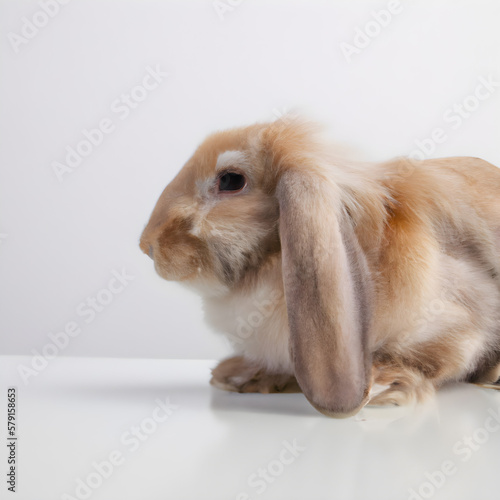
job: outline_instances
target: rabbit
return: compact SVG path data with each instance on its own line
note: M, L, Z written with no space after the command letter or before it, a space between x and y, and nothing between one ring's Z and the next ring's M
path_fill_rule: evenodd
M500 375L500 169L481 159L468 157L432 159L398 158L378 164L349 160L325 139L320 126L295 117L214 133L204 141L162 193L140 238L140 249L153 259L156 271L163 279L178 281L202 295L206 320L213 329L229 336L235 355L220 362L212 372L211 385L221 389L239 392L301 392L318 411L330 417L349 417L368 405L411 405L427 400L444 382L463 381L494 387Z

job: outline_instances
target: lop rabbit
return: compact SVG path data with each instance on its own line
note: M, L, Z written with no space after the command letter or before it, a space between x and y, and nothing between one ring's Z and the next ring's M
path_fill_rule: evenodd
M322 140L315 126L294 118L215 133L202 143L161 195L141 238L140 248L153 258L156 271L165 279L179 281L198 291L203 297L207 322L215 329L230 336L236 355L223 361L213 370L212 385L222 389L240 392L302 391L312 405L326 415L338 417L352 415L366 404L404 404L425 399L447 380L494 384L500 376L500 169L478 158L459 157L418 161L399 158L385 163L373 164L348 161ZM371 390L376 383L386 389L374 396Z

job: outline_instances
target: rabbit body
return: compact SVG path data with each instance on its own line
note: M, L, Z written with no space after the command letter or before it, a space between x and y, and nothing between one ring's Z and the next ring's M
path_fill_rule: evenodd
M426 399L444 382L462 380L493 384L500 377L500 169L482 160L462 157L415 161L401 158L381 164L363 164L342 159L317 139L309 124L295 122L266 124L219 133L207 139L163 193L141 238L141 248L154 256L156 269L164 278L178 280L202 294L207 321L214 330L228 335L236 354L213 370L212 384L223 389L244 392L302 391L315 407L329 416L346 416L356 412L365 404L405 404ZM374 397L370 391L375 384L386 386L384 391Z

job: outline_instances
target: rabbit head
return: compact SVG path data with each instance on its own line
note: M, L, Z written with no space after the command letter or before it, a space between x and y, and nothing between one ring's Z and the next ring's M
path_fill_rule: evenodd
M165 279L210 285L213 293L229 289L237 284L247 269L257 267L267 253L279 251L279 237L277 232L278 204L272 195L273 181L266 171L268 161L258 143L263 127L256 126L214 134L201 145L161 195L141 239L141 248L153 258L157 272Z

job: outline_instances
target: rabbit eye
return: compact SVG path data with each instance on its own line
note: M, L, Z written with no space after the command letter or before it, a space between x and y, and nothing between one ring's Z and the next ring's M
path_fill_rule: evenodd
M219 192L223 191L227 191L234 192L242 190L246 184L246 180L244 176L240 174L228 172L220 176L218 186Z

